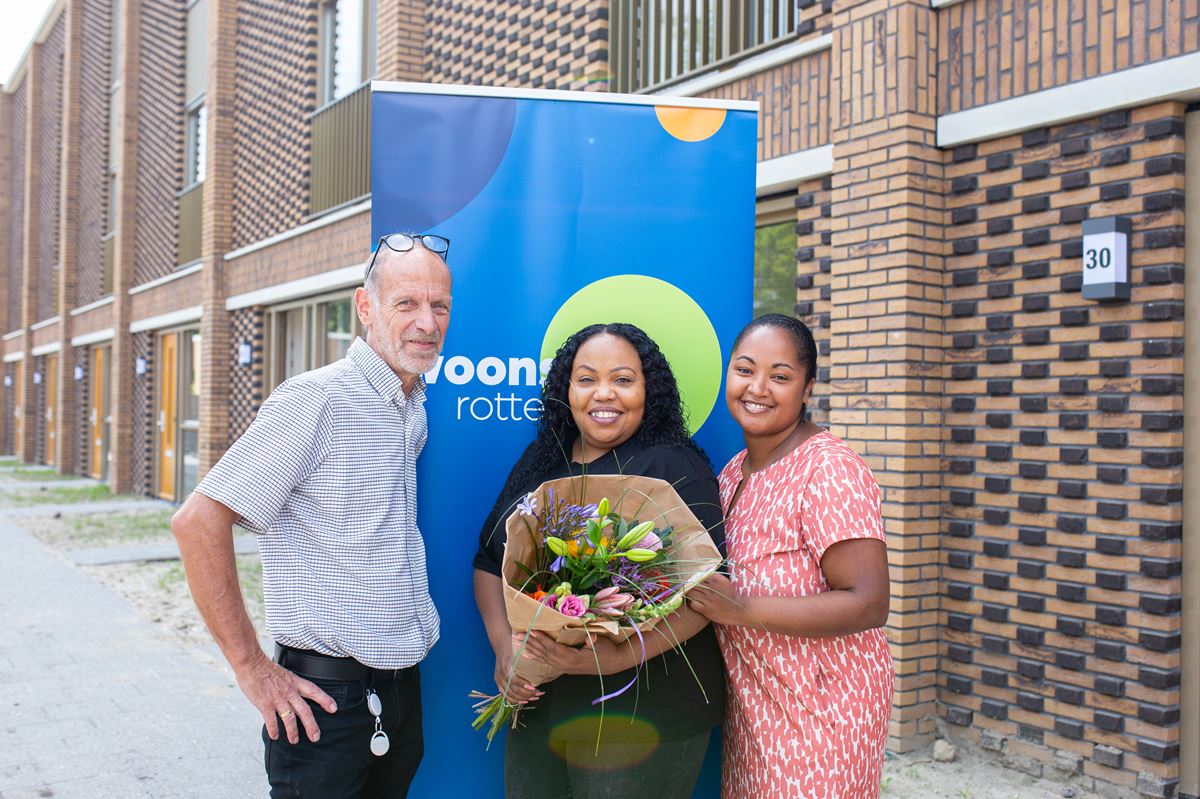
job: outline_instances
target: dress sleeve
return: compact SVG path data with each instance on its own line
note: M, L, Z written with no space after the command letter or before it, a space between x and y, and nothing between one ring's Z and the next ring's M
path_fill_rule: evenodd
M829 547L841 541L855 539L885 539L880 509L881 493L878 484L866 464L853 453L830 453L814 470L803 491L799 513L801 530L807 545L819 562Z
M292 493L322 461L331 444L332 424L327 395L323 386L301 380L292 380L278 387L263 404L246 432L237 440L197 486L196 491L224 505L239 514L239 525L256 534L266 533L287 502Z

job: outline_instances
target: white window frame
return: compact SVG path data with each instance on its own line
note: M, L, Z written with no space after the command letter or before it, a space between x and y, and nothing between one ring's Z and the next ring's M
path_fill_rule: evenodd
M357 78L339 94L337 84L337 10L338 0L320 0L318 16L318 107L323 107L353 93L364 84L369 82L375 74L377 51L377 0L359 0L361 26L359 47L360 51Z
M201 95L186 107L184 116L185 122L185 185L184 192L202 183L206 177L207 137L207 114L205 102L205 95Z
M363 330L354 307L354 288L331 293L308 297L268 307L265 328L268 340L266 350L269 361L266 369L270 391L285 380L282 373L283 339L281 332L282 322L287 312L303 308L304 330L302 334L303 358L303 372L316 368L315 357L322 340L325 319L321 318L321 306L327 303L350 300L352 312L352 336L361 336Z

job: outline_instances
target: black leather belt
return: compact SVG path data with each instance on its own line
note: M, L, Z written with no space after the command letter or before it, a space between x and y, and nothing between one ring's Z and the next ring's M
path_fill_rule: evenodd
M310 679L325 680L370 682L374 680L403 680L414 675L418 669L416 665L398 669L381 669L370 667L351 658L331 656L309 650L301 650L276 643L274 662L299 675Z

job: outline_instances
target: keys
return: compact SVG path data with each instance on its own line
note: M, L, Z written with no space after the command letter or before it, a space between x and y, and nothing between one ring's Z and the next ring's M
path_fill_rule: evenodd
M375 717L375 730L371 737L369 747L372 754L378 757L384 756L390 750L390 742L388 736L382 729L381 715L382 711L382 702L378 695L373 689L369 689L367 696L367 711Z

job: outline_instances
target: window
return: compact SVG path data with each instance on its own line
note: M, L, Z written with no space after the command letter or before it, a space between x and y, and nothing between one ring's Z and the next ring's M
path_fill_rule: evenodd
M207 0L192 0L187 10L185 68L185 189L205 180L206 126L207 113L204 101L206 89L207 69Z
M186 131L185 160L185 187L189 187L203 181L205 177L206 141L207 134L206 119L206 106L202 103L186 113L187 122Z
M321 6L320 21L320 103L326 104L352 93L375 74L375 12L376 0L324 0Z
M793 314L796 302L796 278L797 274L794 194L789 194L760 201L757 211L757 225L755 233L755 252L753 316L769 313Z
M305 371L321 367L344 357L355 337L362 333L351 294L342 294L280 306L271 310L268 327L271 345L270 360L270 385L272 389L287 379Z
M111 29L111 84L114 88L120 83L120 66L122 39L121 30L120 2L112 2Z

